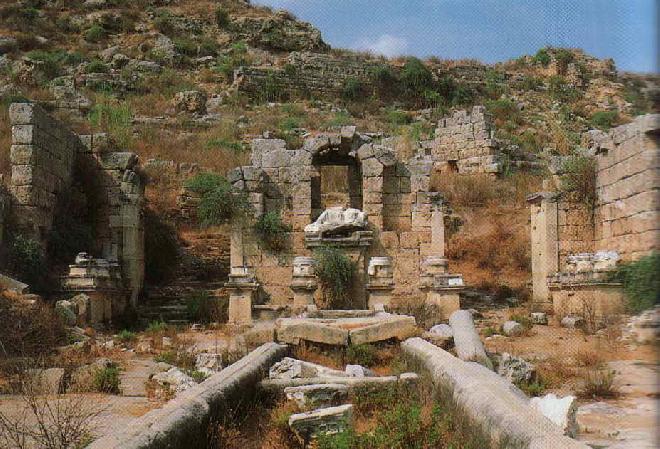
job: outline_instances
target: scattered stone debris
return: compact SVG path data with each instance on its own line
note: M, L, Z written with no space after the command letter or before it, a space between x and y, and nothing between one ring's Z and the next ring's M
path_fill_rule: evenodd
M530 318L533 324L542 325L547 325L548 323L548 317L546 313L544 312L533 312L530 314Z
M502 329L504 335L509 336L519 336L523 334L525 330L523 326L519 323L515 321L507 321L503 324Z
M206 113L207 94L201 91L184 91L176 93L174 100L174 107L177 112L185 112L203 115Z
M565 316L561 321L561 326L564 327L574 329L582 328L585 324L585 322L583 318L578 316Z
M222 370L222 355L214 353L201 353L197 355L195 364L196 370L202 372L207 375L211 375Z
M622 339L633 341L640 344L654 343L660 336L660 306L655 307L645 311L638 315L631 317L629 321L625 325L622 332Z
M345 369L345 373L350 377L360 377L358 378L367 377L374 377L375 373L371 370L360 365L354 365L348 364Z
M150 378L155 381L162 387L166 388L175 393L179 393L192 387L197 384L193 379L178 368L172 366L168 371L155 374Z
M292 379L307 378L325 376L333 376L344 377L349 375L343 371L336 370L312 363L288 357L286 357L271 367L269 371L269 379Z
M512 356L511 354L504 352L500 358L497 370L498 374L515 384L522 382L527 382L531 380L535 372L535 366L532 364L519 357Z

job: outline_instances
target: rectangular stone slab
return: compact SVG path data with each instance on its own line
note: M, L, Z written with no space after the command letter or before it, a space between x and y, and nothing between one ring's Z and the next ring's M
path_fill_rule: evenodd
M402 340L411 336L415 330L415 318L408 316L398 316L385 319L383 321L360 328L351 330L349 336L351 344L362 344L383 341L393 338Z
M285 322L278 322L276 330L277 338L279 342L297 345L302 341L306 341L333 345L348 346L349 331L321 323L309 322L295 322L290 324Z

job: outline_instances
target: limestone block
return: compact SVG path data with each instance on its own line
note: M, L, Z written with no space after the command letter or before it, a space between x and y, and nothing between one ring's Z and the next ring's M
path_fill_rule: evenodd
M532 312L530 315L531 320L533 324L543 325L547 325L548 324L548 320L547 313L543 312Z
M504 352L500 358L497 369L498 374L515 384L522 382L529 382L532 378L535 372L535 366L532 364L519 357L512 356L511 354Z
M288 357L286 357L274 364L269 371L269 379L292 379L318 377L325 377L330 376L339 377L350 376L342 371L336 370L317 364Z
M530 406L540 412L563 430L565 435L575 438L579 428L576 417L577 413L577 399L573 396L568 396L560 398L553 394L549 394L542 397L535 397L530 400Z
M503 333L507 336L518 336L524 334L524 327L519 323L515 321L506 321L502 327Z
M287 399L295 401L299 407L303 408L310 407L319 407L330 406L338 404L348 396L348 389L347 385L327 383L325 384L317 384L289 387L284 388L284 393Z
M288 422L294 433L304 442L308 442L320 434L327 435L339 433L348 429L351 424L353 407L352 403L334 407L323 408L308 412L291 415Z
M323 343L333 345L348 346L349 334L347 330L319 323L299 321L293 321L278 320L276 323L276 336L279 342L298 345L302 341L308 341L316 343Z
M435 335L441 336L447 338L453 338L453 332L452 327L446 324L439 324L430 328L429 332Z
M402 340L412 335L415 331L415 318L410 316L393 316L393 317L381 320L383 321L364 327L350 330L350 338L351 344L362 344L388 340L394 338Z

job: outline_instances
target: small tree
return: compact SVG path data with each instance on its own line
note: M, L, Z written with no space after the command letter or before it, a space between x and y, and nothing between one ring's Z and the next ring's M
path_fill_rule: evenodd
M352 284L355 268L355 264L338 248L330 246L322 246L315 251L314 256L316 260L315 273L319 279L322 293L327 304L331 308L335 308L339 309L352 306L348 293Z
M231 19L228 12L223 8L222 7L218 7L215 12L215 16L216 22L219 28L224 29L228 27L230 23Z
M632 313L638 313L651 308L660 302L660 253L654 253L636 261L625 263L619 266L613 275L613 278L623 283L624 291L627 301L626 305L628 310Z
M201 195L201 199L198 208L198 218L201 224L205 226L210 226L222 224L235 217L245 213L249 210L249 204L246 197L243 193L234 192L231 185L223 176L213 173L200 173L186 182L185 186L190 190Z

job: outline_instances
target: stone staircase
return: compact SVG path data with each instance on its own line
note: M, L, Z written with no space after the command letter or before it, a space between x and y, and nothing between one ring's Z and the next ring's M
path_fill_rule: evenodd
M153 321L163 321L169 324L184 325L189 323L187 301L192 295L205 292L212 296L221 294L229 271L229 237L227 233L221 230L182 232L183 245L176 277L169 284L162 286L147 286L145 297L138 307L138 313L141 323L146 324Z

